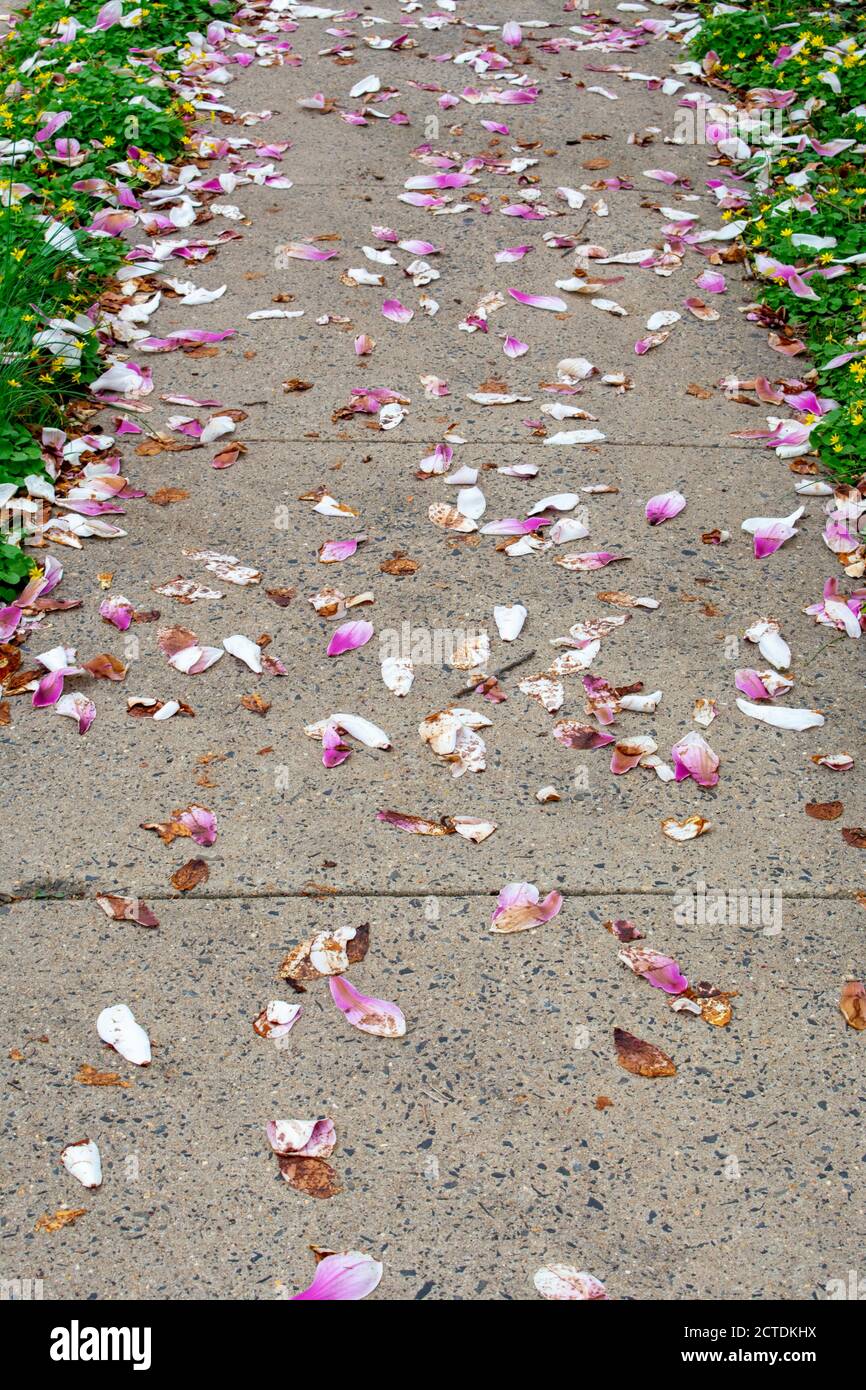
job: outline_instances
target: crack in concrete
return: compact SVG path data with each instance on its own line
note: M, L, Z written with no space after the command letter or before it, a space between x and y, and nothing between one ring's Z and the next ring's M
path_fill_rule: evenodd
M291 899L322 901L334 898L349 899L390 899L399 900L432 897L445 899L496 898L501 887L487 889L463 888L437 890L428 886L408 889L379 889L372 887L362 889L322 888L318 890L307 888L224 890L196 893L193 897L180 893L140 890L125 895L110 887L100 890L71 888L66 892L56 884L17 893L0 892L0 906L12 906L19 903L66 902L95 902L97 896L141 896L152 902L185 902L189 903ZM556 890L565 898L670 897L699 888L695 882L673 887L620 886L571 888L560 886ZM788 890L774 886L769 889L787 902L858 901L859 889ZM744 891L742 885L702 884L707 895Z
M368 447L381 447L387 445L430 447L430 439L360 440L349 440L336 437L322 437L274 435L258 436L243 434L244 443L284 444L353 445ZM620 448L647 447L662 449L670 448L713 449L734 452L753 453L748 450L732 450L731 446L717 441L693 438L685 442L633 439L606 439L606 445ZM484 439L472 438L471 446L500 448L512 445L519 446L524 442L516 437L510 440L499 437ZM589 447L579 445L575 448Z

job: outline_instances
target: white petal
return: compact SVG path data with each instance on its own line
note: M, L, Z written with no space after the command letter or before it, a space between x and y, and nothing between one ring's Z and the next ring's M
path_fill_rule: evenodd
M493 608L493 615L500 638L504 641L514 641L519 635L527 618L527 610L522 604L518 603L511 606L498 605Z
M782 706L766 706L753 703L742 698L737 698L736 703L741 712L752 718L778 728L799 731L824 725L824 716L817 711L805 709L794 709Z
M150 1065L151 1059L151 1047L147 1033L136 1021L130 1009L124 1004L118 1004L102 1010L98 1017L96 1025L98 1034L102 1041L112 1047L126 1060L138 1066Z
M87 1139L78 1143L67 1145L61 1153L61 1160L67 1171L88 1189L95 1189L101 1186L102 1182L101 1160L99 1150L95 1142Z
M248 666L251 671L258 674L262 672L262 659L260 647L250 639L240 634L234 634L223 640L223 646L225 650Z

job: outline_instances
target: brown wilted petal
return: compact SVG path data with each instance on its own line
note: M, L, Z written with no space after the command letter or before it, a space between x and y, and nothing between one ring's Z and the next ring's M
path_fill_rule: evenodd
M826 821L839 819L843 810L843 803L838 800L824 803L816 802L807 803L804 808L807 815L817 820Z
M866 1030L866 989L861 981L849 980L843 985L839 1002L839 1007L849 1026L858 1031Z
M193 858L180 867L171 877L172 886L179 892L187 892L192 890L208 879L209 875L209 869L206 861L200 858Z
M82 669L88 671L93 677L115 681L122 681L128 668L118 658L108 653L100 653L88 661L82 663Z
M438 822L432 821L416 815L389 810L379 810L376 816L377 820L411 833L429 836L441 836L454 834L454 827L448 817L444 817Z
M159 922L152 909L139 899L108 894L97 896L96 901L105 913L114 920L123 921L132 921L144 927L153 928L158 927Z
M866 849L866 828L862 827L848 827L842 829L842 836L846 843L857 849Z
M296 1190L308 1196L320 1199L332 1198L339 1193L341 1189L336 1172L326 1160L317 1158L301 1157L294 1155L278 1155L278 1163L282 1179Z
M616 919L603 922L603 927L621 942L628 943L638 940L644 939L644 933L637 927L635 923L627 919Z
M614 1042L619 1064L632 1074L652 1078L675 1075L677 1069L672 1060L658 1046L645 1041L626 1031L619 1028L614 1028Z
M368 951L370 930L368 922L355 928L344 927L332 932L321 932L298 944L283 960L278 971L278 977L290 981L297 992L303 992L305 982L344 972L352 965L363 961Z

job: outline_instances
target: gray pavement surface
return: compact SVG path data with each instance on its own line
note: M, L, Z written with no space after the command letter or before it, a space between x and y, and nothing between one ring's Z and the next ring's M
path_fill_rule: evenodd
M669 278L629 264L597 269L629 316L616 318L553 286L570 275L575 253L546 247L545 232L621 252L663 245L661 207L699 210L703 227L720 227L706 146L664 144L677 119L676 97L596 68L613 63L665 78L683 53L669 38L624 52L545 53L539 44L582 20L543 0L532 12L548 21L512 57L542 90L535 105L438 107L431 81L448 91L502 84L433 57L494 40L468 26L521 17L514 4L460 3L462 22L431 33L384 0L385 24L302 17L289 36L301 65L237 67L222 96L238 112L271 110L267 123L214 125L214 133L293 145L278 166L291 190L243 184L214 200L241 208L240 222L215 215L197 230L241 232L204 266L169 261L168 273L227 293L196 309L166 299L147 329L237 329L213 356L151 355L156 389L136 421L167 436L172 414L211 414L160 401L160 392L214 399L247 413L235 436L248 450L231 468L211 468L212 448L148 455L122 439L123 471L135 488L187 492L170 507L126 502L123 539L55 550L67 570L58 596L82 598L80 609L45 616L24 657L64 644L129 662L124 682L88 683L99 713L87 736L19 695L1 732L0 896L4 974L3 1278L43 1278L46 1298L276 1299L304 1287L313 1273L308 1244L364 1250L386 1265L376 1299L526 1300L541 1264L572 1264L601 1278L614 1299L812 1299L859 1262L863 1211L862 1040L837 1011L843 981L862 976L866 855L843 840L841 827L865 825L862 680L856 647L805 615L835 563L821 540L821 499L809 499L799 535L766 561L755 561L742 519L793 511L795 474L772 452L733 436L767 417L725 397L718 382L793 371L742 312L755 290L741 265L727 264L717 323L699 323L681 308L705 262L693 251ZM548 669L572 623L629 614L603 642L590 674L664 694L654 714L621 714L616 737L652 734L661 758L692 728L695 699L715 698L719 716L704 734L722 760L717 787L664 783L647 769L612 776L609 750L573 751L550 736L559 718L587 723L579 675L566 678L563 707L553 716L518 690L519 679ZM276 970L288 949L320 929L371 923L371 950L350 979L403 1008L408 1035L392 1042L353 1031L318 981L284 1047L255 1036L251 1022L271 998L294 998ZM492 535L453 536L430 524L429 504L456 501L458 489L415 471L445 434L460 436L452 466L477 468L488 520L525 514L542 497L604 483L618 491L584 494L590 537L522 559L501 554ZM492 638L487 672L529 656L503 683L505 703L456 696L467 676L446 663L417 665L411 692L399 700L380 679L381 635L404 626L434 635L485 628ZM767 665L742 634L765 615L777 618L792 649L793 705L823 710L824 728L786 733L745 719L735 707L734 668ZM737 993L727 1028L669 1009L666 997L620 964L606 918L631 918L691 979ZM281 1183L262 1128L271 1117L333 1117L341 1194L320 1202ZM405 180L430 170L409 153L424 142L461 160L487 150L539 159L523 176L480 173L462 214L437 216L399 201ZM173 671L157 647L157 631L177 623L215 646L231 633L268 637L287 677L256 676L229 656L198 677ZM486 714L487 770L455 779L417 735L424 717L455 702ZM378 225L437 244L434 318L401 268L364 260ZM389 733L391 750L360 749L330 772L303 728L340 710L366 716ZM564 894L560 916L522 935L488 933L496 893L521 879ZM412 123L354 126L296 105L319 90L352 111L351 85L374 72ZM318 616L307 599L330 586L376 600L345 615L374 622L372 642L335 660L325 655L334 620ZM491 818L498 828L483 844L405 834L376 820L379 810ZM123 1000L153 1038L154 1065L141 1072L99 1044L96 1015ZM216 844L164 843L140 827L194 802L217 813ZM647 1080L616 1065L614 1026L656 1043L676 1061L676 1077ZM485 294L508 287L567 299L557 316L507 301L482 335L456 327ZM341 418L352 387L387 386L410 399L401 425L383 433L370 415ZM634 380L624 395L593 377L574 398L545 392L561 359L581 356ZM100 1143L105 1183L88 1193L60 1165L61 1149L86 1134ZM161 919L156 930L106 919L94 899L104 892L144 897ZM98 618L106 570L114 593L161 616L121 634ZM258 585L223 583L185 552L227 553L262 572ZM684 924L678 902L706 888L739 895L722 915ZM196 714L156 723L127 714L127 696L185 700ZM654 311L683 312L668 342L641 358L632 349ZM549 448L525 420L603 432L597 444ZM554 555L607 549L629 560L586 575L558 568ZM224 597L185 605L153 591L178 575L214 586ZM688 508L658 529L645 525L645 500L675 487ZM521 601L530 615L516 643L497 639L492 607ZM564 215L538 222L501 216L530 187ZM633 188L587 191L586 207L570 212L554 191L617 176ZM278 246L323 237L335 260L280 262ZM659 822L700 814L712 829L685 845L665 838ZM210 876L193 894L177 893L170 877L191 856L206 860ZM485 408L466 398L494 378L531 401ZM349 561L322 566L320 545L362 533L368 538ZM95 1089L74 1081L81 1064L117 1072L130 1086ZM358 516L324 518L305 497L323 487ZM40 1216L81 1205L86 1213L54 1234L35 1229ZM370 49L363 38L406 32L419 42L405 52ZM614 589L659 600L658 609L625 609L598 597ZM598 418L554 423L540 407L560 399ZM334 24L351 30L352 63L326 56ZM356 265L385 276L385 287L346 285L339 277ZM379 568L397 550L418 562L414 576L395 578ZM813 753L852 753L853 772L815 767ZM381 316L389 296L417 310L405 327ZM305 311L300 319L249 321L247 314L276 306ZM815 821L805 805L839 798L842 819ZM531 351L512 362L502 354L502 333L524 338ZM689 178L686 190L646 179L653 166ZM426 398L419 377L446 378L450 396ZM532 245L522 262L496 264L497 249ZM372 357L356 358L352 340L363 331L377 340ZM511 132L492 145L481 119L507 121ZM526 462L539 473L521 480L496 469ZM240 703L254 692L271 705L263 718ZM93 422L112 432L123 407L110 407ZM701 544L714 527L731 531L728 545ZM279 608L265 591L291 587L296 596ZM562 800L540 805L535 792L552 783ZM762 895L771 915L749 920Z

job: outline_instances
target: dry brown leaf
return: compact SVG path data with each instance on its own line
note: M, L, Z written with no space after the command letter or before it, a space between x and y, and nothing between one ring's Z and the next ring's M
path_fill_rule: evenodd
M341 1190L336 1171L324 1159L294 1155L278 1155L278 1164L282 1178L293 1188L305 1195L319 1199L328 1199L338 1194Z
M169 486L159 488L147 496L146 500L161 507L166 507L176 502L188 499L190 494L183 489Z
M381 572L398 577L414 575L420 567L420 563L412 559L404 552L396 550L389 559L381 563L379 567Z
M866 1030L866 991L862 982L854 980L849 980L843 985L839 1002L839 1007L849 1026L858 1031Z
M271 707L271 702L267 701L259 693L244 694L240 700L241 705L248 710L262 717L265 716Z
M1 674L0 680L3 684L5 694L11 697L25 692L30 683L37 680L44 674L44 670L28 669L30 670L18 671L8 677L4 682Z
M171 877L171 883L176 890L182 892L189 892L207 880L209 876L209 869L206 861L200 858L193 858L180 867Z
M52 1214L44 1214L37 1219L34 1229L47 1233L54 1233L68 1225L72 1225L82 1216L86 1214L87 1208L79 1208L77 1209L59 1209Z
M296 595L296 589L290 588L271 588L265 590L265 595L278 606L282 608L286 607Z
M18 670L21 664L21 652L18 647L8 643L0 643L0 683L7 683L8 679Z
M313 383L299 378L290 378L283 383L283 388L286 393L304 392L312 388Z
M855 848L862 849L866 849L866 828L862 827L848 827L842 829L842 835L845 842Z
M129 1088L132 1083L128 1080L122 1078L118 1072L101 1072L86 1063L80 1065L79 1070L73 1079L78 1083L89 1086L102 1087L112 1087Z
M632 1074L652 1078L675 1075L677 1069L672 1060L657 1046L645 1041L626 1031L619 1028L614 1028L614 1042L619 1064Z
M824 821L836 820L841 816L844 804L840 801L831 801L825 803L815 802L807 803L804 808L807 815L817 820Z

